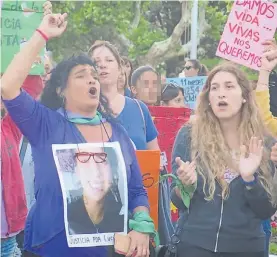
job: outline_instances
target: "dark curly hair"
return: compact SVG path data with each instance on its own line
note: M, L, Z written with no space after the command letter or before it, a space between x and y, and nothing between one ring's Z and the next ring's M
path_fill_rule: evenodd
M62 96L58 93L58 89L62 91L66 88L68 80L69 75L72 69L78 65L89 65L94 67L96 71L96 64L92 61L90 57L85 54L82 54L77 56L73 55L73 56L60 62L51 72L51 77L46 83L46 85L41 96L41 103L52 110L56 110L64 106L64 100ZM106 119L113 119L114 116L112 111L109 106L107 98L100 93L100 96L98 110Z

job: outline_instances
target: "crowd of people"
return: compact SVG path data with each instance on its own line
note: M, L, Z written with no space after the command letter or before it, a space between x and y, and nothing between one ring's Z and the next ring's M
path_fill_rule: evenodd
M149 211L148 195L145 190L135 150L159 150L158 133L147 106L165 106L173 108L186 108L184 89L174 83L165 83L156 69L148 65L134 69L131 60L120 55L116 47L107 41L95 41L86 54L73 56L55 65L49 56L45 58L45 73L44 77L28 75L34 61L48 40L62 35L67 28L67 14L53 14L51 3L46 1L44 18L30 39L14 58L1 78L2 105L1 110L1 183L2 187L1 222L1 257L19 256L32 257L91 256L95 257L116 256L138 257L155 256L152 243L157 237ZM185 60L180 77L208 76L205 85L198 97L197 104L193 118L181 128L176 137L172 154L172 172L178 178L171 183L171 200L180 212L178 240L176 244L178 257L268 257L270 234L270 219L277 211L277 93L277 74L273 71L277 66L277 45L275 41L269 40L264 43L264 52L258 80L251 83L239 67L231 63L221 64L210 71L197 60ZM86 247L69 247L64 222L64 200L52 148L53 144L77 144L78 150L73 156L85 195L72 204L71 231L106 230L123 222L122 217L117 218L118 210L113 213L115 220L110 220L100 213L111 205L100 196L97 205L100 214L96 217L90 215L89 209L95 206L95 188L88 187L82 172L90 165L106 163L111 171L112 163L104 143L119 142L125 165L127 183L129 220L128 235L130 242L127 252L123 254L108 246ZM88 153L78 147L85 143L100 143L104 146L96 153ZM112 200L121 196L108 184L105 189ZM78 212L80 206L88 212L81 217ZM85 218L87 226L82 227L77 223Z

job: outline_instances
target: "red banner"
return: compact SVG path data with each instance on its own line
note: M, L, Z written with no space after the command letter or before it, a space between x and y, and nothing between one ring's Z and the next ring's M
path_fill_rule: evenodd
M175 138L179 130L189 119L191 114L191 110L187 108L175 108L171 107L153 106L149 106L149 109L154 121L156 127L159 133L158 140L161 151L166 153L167 160L168 164L167 168L170 173L171 171L171 158L172 150Z
M171 157L173 145L177 134L179 130L189 119L191 114L191 110L187 108L177 108L169 107L153 106L149 106L150 112L154 120L155 125L159 133L158 140L161 151L166 153L167 161L168 164L167 167L168 172L171 172ZM176 222L178 218L178 211L176 207L171 203L171 212L172 222Z

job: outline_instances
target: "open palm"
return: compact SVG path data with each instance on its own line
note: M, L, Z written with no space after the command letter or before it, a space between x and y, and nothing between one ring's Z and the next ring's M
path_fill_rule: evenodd
M239 171L242 178L246 180L249 178L253 177L253 176L259 167L260 166L263 154L263 145L262 140L258 140L258 138L254 137L253 136L250 140L249 147L249 154L247 158L246 155L246 146L241 146L241 154L239 164Z

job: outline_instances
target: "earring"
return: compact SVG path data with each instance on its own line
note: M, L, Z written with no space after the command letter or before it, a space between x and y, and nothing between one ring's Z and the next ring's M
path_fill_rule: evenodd
M243 103L246 103L246 99L243 99Z
M210 106L211 106L211 103L207 104Z
M62 101L62 105L64 108L65 104L65 96L62 94L60 94L60 96Z

